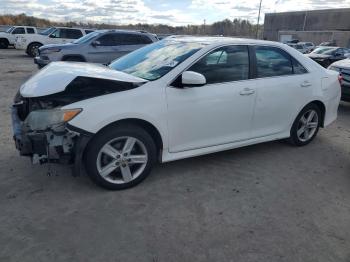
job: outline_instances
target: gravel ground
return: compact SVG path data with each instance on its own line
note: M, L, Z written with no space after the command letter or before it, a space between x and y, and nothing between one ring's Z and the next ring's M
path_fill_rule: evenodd
M53 166L53 176L47 176L47 166L32 166L29 159L18 156L12 141L9 107L18 88L30 75L37 71L32 60L16 49L0 50L0 177L0 261L124 261L148 261L152 262L189 261L232 261L236 262L265 261L315 262L350 261L350 103L341 103L338 120L325 130L321 130L314 142L306 147L296 148L280 142L267 143L205 156L158 165L148 179L138 186L129 190L117 192L106 191L95 186L86 176L72 177L70 167Z

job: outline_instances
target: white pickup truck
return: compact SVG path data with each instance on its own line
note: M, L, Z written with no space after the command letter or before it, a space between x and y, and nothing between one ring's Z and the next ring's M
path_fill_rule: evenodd
M13 46L15 43L17 37L20 36L24 36L33 35L37 34L37 30L36 27L26 26L13 26L4 32L0 32L0 47L1 49L5 49L9 47L7 46Z
M29 56L34 57L38 55L38 50L41 46L49 44L59 44L68 43L85 35L94 31L90 29L71 28L63 27L53 27L48 29L40 34L28 35L23 35L19 36L16 40L15 47L17 49L25 50L25 51Z

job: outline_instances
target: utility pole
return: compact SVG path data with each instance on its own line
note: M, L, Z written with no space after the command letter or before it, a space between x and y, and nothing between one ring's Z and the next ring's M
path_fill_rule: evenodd
M256 39L258 39L259 27L260 17L262 2L262 0L260 0L259 9L257 23L256 35Z

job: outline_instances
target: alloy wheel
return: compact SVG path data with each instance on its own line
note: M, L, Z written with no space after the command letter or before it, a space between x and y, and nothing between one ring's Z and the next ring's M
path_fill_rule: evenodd
M311 109L311 110L306 111L301 117L298 124L297 133L298 139L303 142L305 142L311 139L314 135L317 130L319 124L319 120L317 112L315 110Z
M100 150L97 157L97 169L101 177L107 181L114 184L123 184L128 183L134 180L139 176L140 176L146 167L148 160L148 154L145 146L139 139L132 137L126 136L124 137L119 137L111 140L104 145Z

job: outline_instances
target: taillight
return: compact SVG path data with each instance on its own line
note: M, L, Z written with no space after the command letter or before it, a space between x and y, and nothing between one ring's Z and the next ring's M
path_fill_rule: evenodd
M338 80L341 86L343 79L343 78L342 74L339 74L338 76Z

